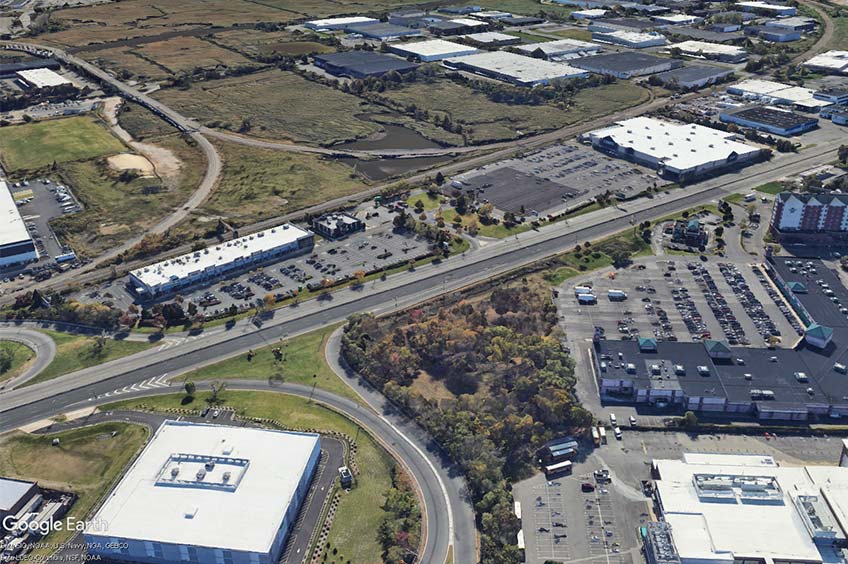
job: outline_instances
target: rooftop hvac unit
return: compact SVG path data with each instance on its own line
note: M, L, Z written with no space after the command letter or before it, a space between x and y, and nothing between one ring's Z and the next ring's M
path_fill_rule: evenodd
M210 460L205 463L205 470L208 471L212 471L215 467L215 462L214 460Z
M204 469L199 469L196 474L196 477L197 481L201 481L205 478L206 474L206 470Z
M231 473L230 471L226 471L225 473L224 471L222 478L223 482L227 482L229 481L231 477Z
M179 467L173 467L170 472L171 478L174 479L178 476L179 472Z

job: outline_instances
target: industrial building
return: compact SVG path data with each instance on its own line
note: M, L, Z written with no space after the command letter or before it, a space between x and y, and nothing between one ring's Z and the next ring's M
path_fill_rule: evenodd
M6 79L15 78L18 72L28 70L39 69L43 68L53 70L59 70L60 66L59 62L53 59L36 59L33 60L11 63L0 64L0 79Z
M812 18L803 17L795 16L797 17L792 17L769 20L764 25L768 27L775 27L794 31L807 32L815 30L817 26L817 21Z
M389 51L404 57L411 57L423 62L427 62L436 61L451 57L457 57L474 54L480 52L476 48L461 44L440 39L433 39L424 41L404 43L392 45L388 47Z
M684 89L696 89L716 83L732 75L734 71L728 68L708 65L689 65L658 74L651 77L659 80L665 85L669 87L676 87Z
M746 38L743 33L736 31L728 32L684 26L665 31L672 37L690 38L696 40L722 44L727 43L737 43L742 41ZM737 25L740 30L741 26Z
M721 111L719 118L722 122L735 124L744 127L748 127L776 135L787 137L803 134L818 127L818 119L808 115L801 115L787 110L766 106L751 106L738 109Z
M460 35L485 31L489 28L489 24L482 21L470 18L458 18L456 19L434 22L428 28L433 34L442 36L447 35Z
M748 0L735 3L743 11L772 15L773 16L795 16L797 11L794 6L770 3L759 0Z
M563 63L552 62L507 52L487 52L461 57L445 59L442 63L451 68L473 72L478 74L524 86L544 85L558 79L584 78L588 76L587 72Z
M39 489L36 483L32 482L2 477L0 477L0 523L4 523L7 517L14 517L33 504L33 500L40 497ZM0 525L0 538L2 538L3 525Z
M694 124L678 124L647 117L636 117L618 122L614 125L590 132L588 136L595 148L608 154L633 161L658 171L661 176L680 183L692 181L705 176L752 163L762 157L762 152L758 149L734 140L734 134Z
M848 503L848 468L837 466L780 466L769 454L743 454L683 453L682 460L653 460L654 495L660 521L650 524L646 541L646 553L649 564L713 564L738 562L819 564L844 561L840 556L846 541L848 518L844 509Z
M416 69L419 65L399 58L372 51L349 51L327 54L315 55L313 59L316 65L322 68L332 75L355 78L363 78L380 76L393 71L403 73Z
M286 432L253 428L192 423L165 420L104 502L83 534L89 555L112 561L149 563L191 562L201 564L273 564L277 562L309 488L320 458L320 437L316 434Z
M342 30L352 25L363 24L370 24L379 23L379 20L370 17L354 16L352 17L341 17L315 20L309 21L304 24L305 27L316 31L321 31Z
M796 30L782 28L765 25L749 25L744 28L745 35L755 36L766 41L779 43L797 41L801 39L801 32Z
M493 47L496 46L503 46L519 44L522 40L520 37L498 32L483 32L479 33L469 34L460 36L461 39L474 44Z
M705 341L700 343L659 342L653 351L642 350L636 341L597 340L594 347L597 374L602 396L608 400L647 404L676 411L689 410L720 414L724 417L806 421L829 420L848 417L848 382L844 374L844 366L848 365L848 319L840 310L840 303L848 303L848 291L834 272L819 259L800 259L793 257L770 257L760 267L784 298L805 329L803 336L792 348L733 347L722 341ZM822 216L800 211L803 207L791 200L794 195L782 196L785 217L801 218L802 222L820 222ZM826 215L825 221L843 222L841 211ZM790 222L777 213L778 221Z
M636 49L640 49L665 45L669 42L663 35L656 33L647 33L632 31L612 31L610 32L593 32L592 37L593 41L623 46Z
M366 38L384 41L388 41L404 37L422 36L422 31L418 29L381 22L375 23L355 24L344 27L346 32L354 34L358 34Z
M498 20L506 26L513 27L517 27L535 25L545 23L545 19L533 16L511 16L500 20Z
M546 59L556 61L588 56L597 54L603 49L600 45L589 42L572 39L564 39L545 42L533 43L515 46L515 48L527 55L534 56L538 54L543 54Z
M813 94L814 99L820 100L828 103L829 104L848 104L848 85L844 88L828 88L817 91Z
M815 91L808 88L788 85L773 81L757 79L748 79L727 87L728 93L764 103L791 106L804 111L816 112L830 103L815 97Z
M0 268L12 265L25 263L38 260L38 253L13 197L5 181L0 180Z
M684 14L669 14L665 15L658 15L652 16L652 19L659 24L676 26L679 25L693 25L702 22L703 18L696 16Z
M570 16L575 19L582 20L593 20L597 19L602 18L608 13L608 10L599 8L591 9L578 10L571 12Z
M833 50L814 56L802 64L811 70L837 74L848 74L848 51L839 51Z
M714 60L721 62L732 63L739 63L744 61L748 58L748 54L744 48L736 46L712 43L694 40L691 40L671 45L669 49L679 49L684 55Z
M139 296L146 298L172 293L182 288L203 283L212 283L227 274L252 268L270 260L279 260L311 250L314 242L312 233L291 224L285 224L225 242L134 270L130 272L130 283Z
M581 58L571 62L572 66L594 73L614 76L621 79L625 79L668 71L683 66L683 62L675 59L660 57L645 53L620 52Z
M16 73L18 78L29 87L37 89L50 88L72 85L72 82L52 70L44 68L39 69L23 70Z
M345 213L331 213L312 220L312 227L314 231L325 238L334 239L342 238L354 232L365 230L365 225L363 221L355 217Z
M651 31L657 28L657 24L647 19L640 18L636 18L614 17L616 18L607 18L595 20L589 23L587 27L588 31L606 33L618 31L641 32L646 32Z

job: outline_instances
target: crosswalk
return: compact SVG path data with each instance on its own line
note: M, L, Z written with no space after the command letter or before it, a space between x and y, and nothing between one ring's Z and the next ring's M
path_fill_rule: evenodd
M167 380L169 375L166 373L160 376L151 378L142 382L137 383L106 393L101 397L112 397L124 394L167 387L170 385Z
M157 347L157 351L159 352L193 341L199 337L196 335L190 335L182 339L176 338L167 338Z

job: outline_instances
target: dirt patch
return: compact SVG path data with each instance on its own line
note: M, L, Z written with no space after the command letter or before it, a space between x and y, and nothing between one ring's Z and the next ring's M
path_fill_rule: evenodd
M154 177L154 165L144 156L126 153L122 153L107 158L107 162L112 169L117 171L136 170L144 177Z
M114 224L103 224L99 229L100 234L105 236L116 235L125 231L128 229L128 225Z
M157 175L166 178L172 178L178 175L182 167L182 163L178 157L168 149L147 143L133 142L130 145L141 153L152 162Z

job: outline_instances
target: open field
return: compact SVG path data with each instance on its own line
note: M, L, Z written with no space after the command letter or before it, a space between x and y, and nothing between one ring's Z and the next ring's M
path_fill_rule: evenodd
M120 341L108 338L104 341L102 350L98 353L95 344L97 339L88 336L45 330L43 332L52 338L56 344L57 349L55 358L38 376L26 382L25 386L49 380L65 374L100 364L139 352L151 348L152 344L141 341Z
M339 549L338 561L344 562L348 561L365 564L380 564L381 560L381 549L376 537L379 526L386 514L381 507L385 494L391 486L391 470L395 462L371 437L354 423L340 414L304 399L277 393L225 391L222 395L224 405L235 408L239 414L274 419L285 425L295 429L316 429L342 432L356 439L358 445L357 460L360 471L355 488L343 495L330 531L328 542ZM132 408L142 403L149 408L158 409L194 407L201 409L206 406L207 393L202 393L188 406L183 404L184 395L170 395L131 400L110 405L107 409Z
M86 59L102 68L115 72L118 76L133 78L137 80L158 81L166 80L172 76L168 69L142 57L129 47L117 47L109 49L104 49L85 55Z
M12 341L0 340L0 357L9 362L8 367L0 362L0 382L4 382L21 374L35 357L35 351L24 344Z
M452 225L458 217L464 229L468 231L471 224L476 225L477 235L485 237L496 238L503 238L529 230L531 227L529 223L525 223L508 228L502 223L496 225L492 224L486 225L481 221L476 213L468 213L464 215L460 215L452 208L446 208L441 213L446 224Z
M95 505L108 491L126 465L134 456L147 439L148 433L144 427L122 423L106 423L50 435L29 435L17 431L0 437L0 475L22 479L37 481L40 486L75 492L79 498L67 515L78 520L84 520ZM27 557L49 554L55 550L51 545L69 540L74 530L56 531L48 537L43 549L37 549ZM50 445L54 437L60 440L60 446Z
M326 363L324 352L327 340L338 325L333 325L255 350L255 355L249 362L245 354L190 372L179 378L183 381L217 380L237 378L242 379L262 380L281 377L282 381L321 388L359 402L359 396L337 377ZM271 349L281 347L282 360L276 361Z
M144 59L165 67L174 74L178 74L202 68L213 68L218 66L237 67L251 62L243 56L233 51L215 45L211 43L195 37L177 37L164 41L146 44L133 50L137 54Z
M786 191L786 188L782 182L777 181L773 181L762 185L755 188L755 190L763 193L770 194L776 194L780 192Z
M651 246L632 230L629 229L621 233L609 237L595 243L587 249L573 250L556 257L553 260L562 265L546 272L543 275L544 280L555 287L570 278L584 272L613 266L615 256L619 254L632 258L652 254Z
M327 53L335 51L332 47L310 39L318 37L310 34L295 34L285 31L265 31L254 29L239 29L216 33L212 38L212 42L237 51L249 57L259 57L270 56L277 53L288 56L297 56L313 53Z
M124 101L118 116L118 122L134 139L139 140L176 133L178 130L145 108L134 103Z
M36 170L49 165L98 157L125 151L126 147L101 124L96 118L85 116L37 122L3 128L0 137L0 161L7 172L23 170Z
M831 42L828 46L830 49L839 50L844 50L848 49L848 16L842 16L833 18L834 26L833 38Z
M212 196L202 205L202 211L210 215L221 216L236 226L249 223L361 191L367 187L348 166L316 155L291 153L251 147L230 143L216 143L224 160L223 175Z
M398 90L388 90L380 95L393 103L405 106L414 104L418 108L437 116L449 116L452 122L462 124L464 132L470 144L513 139L531 134L563 127L583 120L601 116L645 101L649 93L643 88L624 82L580 90L574 97L572 106L566 110L549 105L532 106L503 104L492 101L484 94L448 80L440 80L433 83L419 82L409 83ZM421 131L425 136L429 132Z
M584 41L591 41L592 36L591 32L585 29L566 29L562 30L552 31L548 33L567 39L572 39Z
M565 16L571 13L575 8L553 3L540 3L536 0L486 0L478 4L485 9L509 11L521 15L536 15L541 11L551 14Z
M356 119L356 115L368 111L367 104L356 97L304 79L295 74L274 69L246 76L197 83L187 90L169 89L157 92L154 97L209 126L240 131L255 136L321 144L330 144L366 136L379 131L379 125Z
M61 239L69 242L78 254L92 256L135 235L139 230L154 224L158 220L183 203L197 186L205 169L203 155L195 148L187 144L182 137L174 135L155 140L157 146L170 150L181 163L179 170L174 176L162 178L157 177L122 180L120 175L111 169L104 159L98 159L65 164L60 166L59 171L64 183L72 187L76 196L83 204L83 211L55 219L51 223Z

